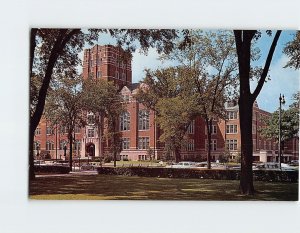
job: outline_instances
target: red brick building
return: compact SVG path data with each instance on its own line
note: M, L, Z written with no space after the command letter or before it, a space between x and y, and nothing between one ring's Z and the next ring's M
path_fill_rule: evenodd
M109 45L101 46L97 45L92 48L84 50L83 61L83 78L104 79L108 81L112 81L120 88L120 92L127 104L127 111L120 115L119 128L122 133L122 150L118 159L139 160L148 160L151 158L161 159L163 157L164 145L159 142L160 130L156 125L154 112L147 109L133 98L140 85L132 82L131 58L128 57L122 49ZM238 107L234 102L226 103L227 120L214 119L212 129L212 160L217 160L221 154L229 153L232 160L238 155L240 150L240 131ZM64 148L65 144L69 149L66 130L58 126L52 125L42 119L35 133L35 154L37 154L54 159L64 159ZM74 155L83 158L92 158L102 157L108 152L107 141L104 141L101 137L103 133L98 131L93 123L92 123L83 128L76 128L75 133ZM270 113L260 110L256 102L253 108L253 141L254 161L273 161L278 151L278 144L273 140L266 140L260 135L259 130L263 125L262 118L270 116ZM189 140L186 146L181 151L182 160L205 160L207 152L207 137L206 128L204 120L199 117L192 121L190 126L187 131ZM298 159L299 149L297 138L285 143L283 150L284 158L287 161L294 159ZM90 113L90 117L94 116Z

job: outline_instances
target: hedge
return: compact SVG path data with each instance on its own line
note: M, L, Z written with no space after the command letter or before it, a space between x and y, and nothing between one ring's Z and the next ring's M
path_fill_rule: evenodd
M35 173L38 174L43 174L47 173L56 174L66 174L70 172L70 168L68 166L54 165L35 165L34 168Z
M240 177L240 170L218 170L214 169L210 170L206 169L177 169L173 168L151 167L98 167L97 170L98 174L116 175L131 176L153 177L170 178L188 178L205 179L228 180L238 180ZM266 171L260 170L254 170L253 173L254 180L261 181L298 182L298 171L274 171L270 170Z

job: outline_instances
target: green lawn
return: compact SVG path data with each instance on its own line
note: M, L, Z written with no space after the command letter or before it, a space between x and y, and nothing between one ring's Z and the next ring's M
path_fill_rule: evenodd
M55 199L64 200L84 200L88 199L115 200L126 200L130 199L135 200L265 200L274 201L278 200L283 201L298 200L298 184L292 183L279 183L255 182L255 187L258 192L254 196L250 197L240 195L238 191L238 181L203 180L197 179L183 179L161 178L135 177L120 176L100 175L92 175L68 174L70 175L58 176L37 177L30 185L30 199L38 199L51 200Z

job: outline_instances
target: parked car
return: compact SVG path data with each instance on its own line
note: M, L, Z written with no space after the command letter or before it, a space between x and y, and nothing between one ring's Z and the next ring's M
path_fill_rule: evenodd
M195 162L185 161L183 161L176 164L173 164L165 167L169 168L194 168L196 167Z
M252 168L254 169L252 170L280 170L280 168L279 163L269 162L265 162L267 163L262 163L258 164ZM281 163L281 170L284 171L292 171L296 170L295 167L293 167L287 164L283 163Z
M97 164L95 163L87 163L89 164L85 164L81 166L81 170L95 170L97 168Z
M46 165L45 161L43 160L34 160L34 165L40 166L45 165Z
M299 160L291 160L290 163L291 166L299 166Z

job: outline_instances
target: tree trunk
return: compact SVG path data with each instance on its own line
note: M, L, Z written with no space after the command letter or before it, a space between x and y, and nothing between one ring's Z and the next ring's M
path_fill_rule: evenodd
M210 169L211 169L211 139L212 125L212 121L210 120L206 120L207 132L207 168Z
M176 163L180 162L181 158L180 157L180 151L179 147L176 146L174 150L175 157L175 161Z
M113 155L114 163L114 167L116 167L117 151L117 147L116 143L117 141L116 128L116 124L115 119L112 119L113 129L113 142L112 144L114 148L113 149Z
M249 97L240 98L239 107L240 125L242 126L241 131L241 169L240 186L240 190L242 194L253 195L254 193L253 179L252 166L253 159L252 124L252 110L253 104Z
M255 100L260 92L264 84L279 37L281 33L281 29L277 31L274 38L270 48L268 54L261 76L259 80L256 88L251 95L250 88L251 47L251 42L257 32L256 30L234 30L235 39L239 65L240 87L239 110L240 119L241 139L241 168L240 189L242 194L246 194L250 195L254 194L253 179L252 169L253 153L252 130L252 118L253 104Z
M69 135L69 145L70 143L69 150L69 163L70 171L72 171L72 164L73 166L72 162L73 164L72 157L73 142L73 135L71 132Z
M31 180L35 179L34 164L33 146L34 140L34 132L31 127L30 129L29 140L29 180Z

